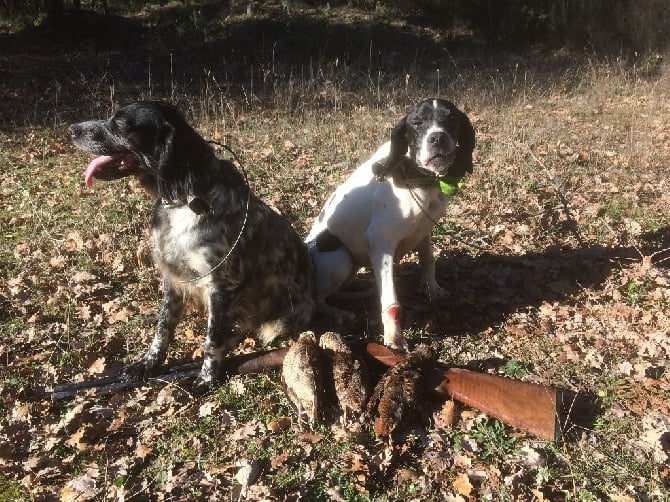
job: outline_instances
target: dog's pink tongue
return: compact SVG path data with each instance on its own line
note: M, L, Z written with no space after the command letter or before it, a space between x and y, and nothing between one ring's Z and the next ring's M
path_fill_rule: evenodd
M104 155L95 158L90 162L85 172L84 178L86 186L92 186L92 179L95 175L96 171L102 166L109 163L114 162L118 156Z

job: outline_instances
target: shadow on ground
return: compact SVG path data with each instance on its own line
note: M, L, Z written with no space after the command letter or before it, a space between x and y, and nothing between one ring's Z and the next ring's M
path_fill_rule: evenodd
M551 248L542 252L513 256L501 254L485 253L476 256L444 250L438 258L436 266L438 282L448 294L435 305L430 305L418 279L418 264L408 263L396 268L396 285L404 316L403 327L427 332L436 337L455 337L478 333L501 324L511 314L541 305L545 302L567 302L586 288L599 289L615 270L630 266L633 261L642 262L642 254L648 256L658 251L670 248L670 228L664 228L641 237L639 246L605 247L595 244L568 251ZM352 328L352 334L364 332L373 337L380 335L378 299L376 295L364 303L339 306L354 309L363 323ZM668 257L666 253L658 256L658 260Z

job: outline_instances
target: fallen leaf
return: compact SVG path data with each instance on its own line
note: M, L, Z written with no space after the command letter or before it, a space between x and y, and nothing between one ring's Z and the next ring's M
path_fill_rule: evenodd
M468 456L457 451L453 456L454 466L458 468L467 468L471 467L472 463L472 459Z
M275 469L285 464L289 458L289 454L285 451L275 456L270 459L270 461L271 469Z
M75 447L81 451L85 450L87 448L87 444L83 440L84 435L86 431L85 427L82 426L65 441L66 446Z
M72 275L71 278L72 283L77 284L81 284L94 281L98 278L89 272L85 271L79 271Z
M635 498L632 497L628 495L620 494L608 494L609 499L613 502L635 502Z
M533 469L537 469L546 465L546 458L535 449L528 445L524 445L520 450L520 453L522 457L523 464L528 468Z
M272 432L276 433L285 431L289 429L292 423L291 418L284 416L277 419L271 420L267 425L267 429Z
M71 480L65 485L61 491L59 500L63 502L91 500L95 498L96 494L96 481L87 473Z
M12 408L11 421L15 423L18 422L30 422L31 415L30 412L30 404L20 404Z
M453 487L459 494L467 497L472 493L473 487L467 474L462 473L457 476L452 485Z
M53 256L49 261L50 266L53 268L60 269L64 268L66 264L66 260L65 257L61 256Z
M135 452L135 457L140 459L143 460L151 453L152 449L152 448L149 447L138 441L136 445Z
M456 422L456 408L454 400L447 400L437 412L433 416L435 427L442 429L453 427Z
M97 359L91 364L87 370L88 374L92 375L99 374L103 373L105 369L105 359L106 358L102 357Z
M118 413L109 426L108 430L112 432L120 429L123 424L128 416L127 412L122 409Z
M536 489L531 489L531 493L535 496L538 502L543 502L546 500L543 493L540 490Z
M218 404L214 402L204 402L199 408L198 414L201 418L209 416L211 416L214 411L218 408Z
M231 434L231 440L239 440L246 439L257 436L264 428L262 428L259 422L254 421L244 424L236 430Z
M79 232L75 231L70 231L66 236L64 242L64 246L66 250L73 252L79 251L83 249L84 245L84 241Z
M317 443L322 440L324 436L322 434L314 433L303 433L298 436L298 439L314 444Z
M355 452L348 452L345 456L343 461L342 472L348 473L368 472L368 467L364 460L364 458L361 453Z
M240 468L237 472L235 476L236 481L243 486L248 486L252 484L257 480L260 473L260 466L257 461L251 460L243 460L239 462Z
M396 484L401 485L407 482L416 482L419 478L419 474L416 470L407 468L401 468L396 472L395 479Z

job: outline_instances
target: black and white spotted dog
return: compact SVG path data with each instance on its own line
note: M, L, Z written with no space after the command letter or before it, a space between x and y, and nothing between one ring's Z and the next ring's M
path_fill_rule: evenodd
M120 108L110 119L87 121L71 125L69 129L74 146L97 156L89 165L85 173L85 182L89 186L94 178L108 180L136 175L147 192L157 199L152 224L155 263L162 275L164 295L153 342L143 358L126 368L126 373L133 378L154 374L164 361L187 297L201 299L209 313L200 383L209 386L216 380L222 355L237 343L244 332L257 332L267 341L288 329L306 324L312 318L315 306L313 265L305 245L287 221L252 194L244 178L231 162L217 158L213 150L185 120L174 106L157 102L139 102Z
M350 315L325 304L328 297L342 288L360 266L372 266L379 294L385 344L393 348L406 349L406 343L401 330L401 311L394 284L393 264L409 252L417 250L423 279L433 300L443 294L435 278L435 263L430 239L433 226L443 214L450 197L460 188L460 180L473 169L472 155L475 144L475 132L467 116L447 100L429 99L417 104L393 128L390 140L353 172L347 180L329 197L306 239L316 268L319 310L345 321Z

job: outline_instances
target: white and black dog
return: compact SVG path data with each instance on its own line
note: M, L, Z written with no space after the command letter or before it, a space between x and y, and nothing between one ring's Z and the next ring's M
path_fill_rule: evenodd
M201 299L209 313L200 384L211 385L218 376L220 362L225 352L236 344L242 332L259 331L266 341L292 326L296 328L310 321L315 311L313 266L307 247L287 221L252 194L244 178L231 162L217 158L213 149L185 120L174 106L156 102L140 102L121 108L109 119L88 121L72 125L69 130L73 143L79 148L97 156L89 165L84 176L89 186L94 178L108 180L136 175L143 186L156 200L152 226L155 263L162 275L164 295L153 342L143 358L125 369L132 378L153 374L164 361L187 297Z
M344 319L352 315L326 306L325 301L332 294L340 290L360 266L372 266L379 293L385 345L399 349L407 348L401 329L401 315L393 280L393 263L411 251L417 251L424 281L431 299L439 297L443 292L435 280L435 264L431 242L431 229L444 212L450 196L458 190L461 178L473 169L472 156L475 144L475 132L467 116L447 100L429 99L418 104L393 127L390 141L385 144L368 160L356 169L346 181L329 197L306 239L316 268L318 308L324 313Z

